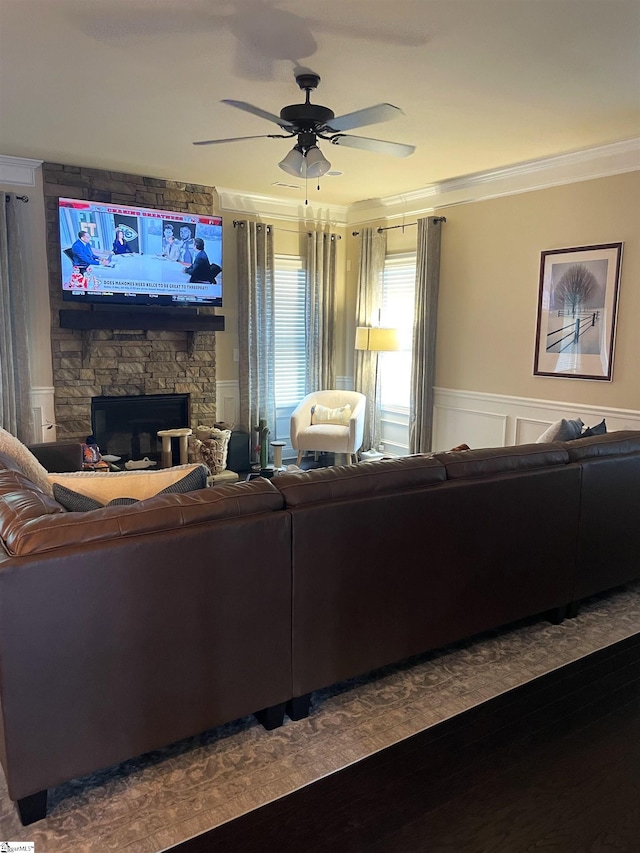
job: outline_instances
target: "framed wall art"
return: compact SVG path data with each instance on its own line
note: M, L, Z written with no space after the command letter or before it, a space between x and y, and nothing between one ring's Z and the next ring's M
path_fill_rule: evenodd
M622 252L622 242L543 251L541 255L534 375L611 381Z

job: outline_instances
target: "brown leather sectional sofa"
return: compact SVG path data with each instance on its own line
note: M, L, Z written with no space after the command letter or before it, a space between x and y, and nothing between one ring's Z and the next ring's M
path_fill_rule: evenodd
M24 823L45 816L47 788L259 710L268 728L280 724L285 710L294 720L307 714L312 690L527 616L548 613L560 619L579 599L640 577L640 432L633 431L558 443L444 453L294 473L185 494L166 494L127 507L107 507L87 513L69 513L25 478L9 458L0 456L0 694L3 715L0 754L12 799L17 800Z

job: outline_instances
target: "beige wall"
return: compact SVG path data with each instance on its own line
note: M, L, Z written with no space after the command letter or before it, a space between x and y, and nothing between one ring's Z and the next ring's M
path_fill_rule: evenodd
M640 410L640 172L634 172L438 210L448 219L443 227L436 381L437 387ZM533 369L540 252L547 249L620 241L624 242L617 334L612 383L533 376ZM34 385L51 385L43 198L41 185L27 190L31 199L26 214L33 253L29 257L34 304L46 307L46 314L35 311L32 364ZM339 311L336 375L352 376L358 248L353 226L338 230ZM217 334L217 381L237 380L237 364L233 360L233 350L238 347L235 245L232 213L225 212L224 306L221 312L226 318L226 332ZM269 218L275 227L275 252L296 254L304 250L299 234L307 231L303 224ZM388 252L415 250L416 228L388 230Z
M437 210L448 219L442 230L441 276L439 301L436 382L437 387L640 410L640 171L620 175ZM624 241L613 382L533 376L540 256L543 250L597 244ZM387 231L389 253L415 250L416 227Z

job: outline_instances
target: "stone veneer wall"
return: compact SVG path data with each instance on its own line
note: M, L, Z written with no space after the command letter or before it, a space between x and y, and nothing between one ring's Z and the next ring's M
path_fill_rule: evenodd
M214 188L205 186L45 162L43 169L47 230L47 249L49 273L49 290L52 320L51 336L55 395L55 418L58 438L83 441L91 431L90 402L93 396L121 396L166 393L190 393L192 426L214 423L216 411L215 332L192 333L179 331L123 330L104 330L84 331L59 328L59 308L73 308L71 303L62 301L60 281L61 269L58 216L58 197L65 197L209 215L214 212ZM77 310L88 310L86 306L77 306Z

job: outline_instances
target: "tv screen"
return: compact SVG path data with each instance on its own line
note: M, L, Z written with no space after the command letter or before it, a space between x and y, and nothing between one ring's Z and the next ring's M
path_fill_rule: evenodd
M218 217L135 207L125 205L59 198L59 221L63 299L80 303L175 306L222 306L222 219Z

